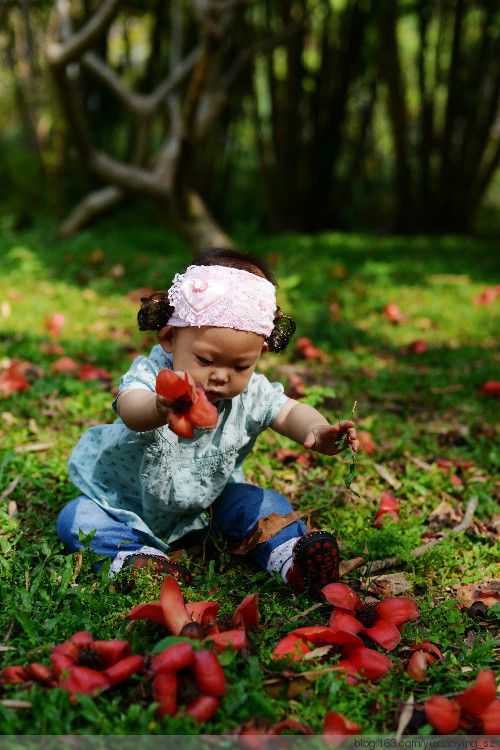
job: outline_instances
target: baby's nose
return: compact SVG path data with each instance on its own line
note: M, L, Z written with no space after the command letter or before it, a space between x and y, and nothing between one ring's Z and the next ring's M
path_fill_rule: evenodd
M228 378L228 371L225 369L219 368L212 373L212 378L215 382L219 383L223 383L227 382Z

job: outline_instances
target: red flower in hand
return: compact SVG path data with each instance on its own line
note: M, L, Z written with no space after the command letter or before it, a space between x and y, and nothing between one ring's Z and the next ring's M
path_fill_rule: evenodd
M376 604L363 604L354 591L347 584L333 583L323 588L322 592L328 601L335 606L330 619L330 627L335 631L346 631L354 634L363 633L387 650L392 650L400 642L401 638L398 628L402 624L419 616L418 608L415 601L407 597L389 597Z
M441 734L452 734L459 728L472 735L484 734L491 735L500 735L500 699L496 699L496 688L493 670L479 670L476 683L452 700L439 695L432 696L425 704L425 712L428 722Z
M168 425L173 432L180 437L190 439L194 436L194 427L199 427L205 429L213 429L217 426L218 416L216 407L208 401L203 389L193 386L189 382L187 373L185 373L184 379L172 371L163 368L158 375L156 381L156 392L172 403L172 410L168 417Z

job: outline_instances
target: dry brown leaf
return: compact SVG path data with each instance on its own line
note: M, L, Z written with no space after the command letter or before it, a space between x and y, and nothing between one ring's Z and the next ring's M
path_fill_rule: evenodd
M8 500L8 514L9 518L13 518L18 513L18 509L16 501L12 500Z
M313 605L304 611L300 613L289 619L289 622L291 622L302 619L305 616L309 614L319 608L323 606L324 602L320 602Z
M34 443L16 446L14 449L16 453L28 452L39 451L44 451L54 446L54 442L49 442L45 443Z
M365 558L361 557L357 557L349 560L341 560L339 567L339 573L340 577L345 575L352 570L357 568L366 562Z
M13 480L11 481L7 487L0 495L0 503L8 497L13 491L17 485L20 479L19 475Z
M277 677L266 680L264 684L268 689L268 691L273 698L281 697L286 685L288 684L286 692L286 699L290 700L292 698L306 690L314 681L324 674L334 671L336 667L328 667L328 668L312 670L307 672L304 672L291 678Z
M381 477L391 486L395 489L397 489L401 486L401 482L394 477L385 467L375 462L374 465L375 468Z
M447 526L451 526L461 521L463 517L463 514L447 500L443 499L439 505L432 511L427 519L429 523L435 522L439 522L443 525Z
M238 546L229 550L232 554L241 555L245 554L259 544L267 541L272 538L283 528L289 525L299 519L309 515L320 508L312 508L305 511L295 511L284 516L273 512L267 516L260 519L247 534Z
M412 584L408 582L404 575L400 573L396 573L383 576L375 576L367 578L362 587L371 593L379 596L390 597L398 596L405 591L411 590L413 588Z
M400 715L397 729L395 737L395 741L399 742L413 715L414 707L414 698L413 693L411 693L405 703L402 711Z
M31 708L32 704L28 701L19 699L1 699L1 704L7 708L15 710L20 709L26 709Z

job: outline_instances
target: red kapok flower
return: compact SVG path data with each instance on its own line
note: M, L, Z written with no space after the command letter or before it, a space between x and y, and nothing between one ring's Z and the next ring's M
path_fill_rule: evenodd
M168 425L175 434L182 438L191 439L194 435L194 427L199 427L205 429L213 429L217 426L218 414L216 407L208 401L203 389L190 385L187 372L183 378L168 369L164 369L159 372L156 381L156 392L173 403L173 408L168 417Z
M401 638L398 627L404 623L419 616L418 608L415 601L407 597L389 597L376 604L363 604L352 589L345 584L333 583L321 589L327 600L341 610L334 609L331 616L330 625L331 629L365 634L378 644L391 651L399 642Z
M336 712L329 712L325 717L324 722L323 739L323 743L327 745L334 746L341 744L345 736L358 735L361 729L359 725L351 721L341 714Z
M310 627L300 628L290 633L278 643L272 653L273 660L285 658L295 661L300 661L312 651L309 643L316 647L329 646L329 651L323 656L327 658L333 654L341 655L342 659L334 666L346 674L348 684L356 684L361 676L373 682L379 680L392 666L392 660L385 655L364 647L363 642L355 634L341 631L336 631L324 626L312 626Z
M8 396L14 393L24 391L30 388L30 384L24 374L19 371L19 363L14 362L0 374L0 393Z
M421 682L425 680L428 666L438 661L443 661L442 655L438 648L433 644L427 641L420 643L413 644L411 647L414 652L407 664L406 669L408 676L416 681Z
M203 602L185 603L179 583L172 576L166 576L162 585L159 603L148 603L139 605L126 615L126 619L133 620L145 618L161 625L165 625L173 635L182 635L202 641L211 640L215 651L219 653L230 645L235 651L247 646L246 629L258 623L258 594L249 594L236 609L231 618L225 625L221 623L214 625L220 606L219 603L207 601ZM204 628L215 625L205 634Z
M390 493L386 491L382 495L379 502L379 506L372 525L378 528L382 528L384 522L390 519L396 521L400 518L398 514L399 508L399 501Z
M101 368L97 368L90 364L85 364L80 367L78 375L78 380L83 381L99 380L106 381L111 381L111 376L109 372Z
M425 705L425 711L428 722L441 734L451 734L459 728L463 730L468 734L481 734L496 735L500 734L500 699L496 699L496 685L493 671L481 669L478 674L475 683L464 691L453 700L437 695L430 698Z
M132 656L130 644L125 641L116 640L108 641L94 641L89 631L82 631L75 634L68 640L54 648L50 657L53 671L58 679L58 685L74 693L83 693L92 695L99 691L107 689L127 679L133 674L139 672L144 666L144 660L142 656Z
M493 397L500 398L500 382L498 381L490 380L481 385L477 390L478 395L489 397Z
M214 652L207 650L195 651L189 641L170 646L153 660L152 668L155 676L152 684L154 699L158 704L157 713L160 717L167 715L176 715L180 703L185 705L184 714L191 716L198 722L208 721L218 708L220 697L226 694L226 685L223 670Z

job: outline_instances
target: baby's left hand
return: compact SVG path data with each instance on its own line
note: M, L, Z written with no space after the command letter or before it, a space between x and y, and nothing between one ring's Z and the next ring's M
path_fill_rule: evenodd
M312 428L308 433L303 444L304 448L310 448L323 454L332 456L340 453L349 447L356 453L359 449L359 444L354 422L350 420L344 420L333 425L325 425L321 424ZM347 442L343 439L346 434L348 438Z

